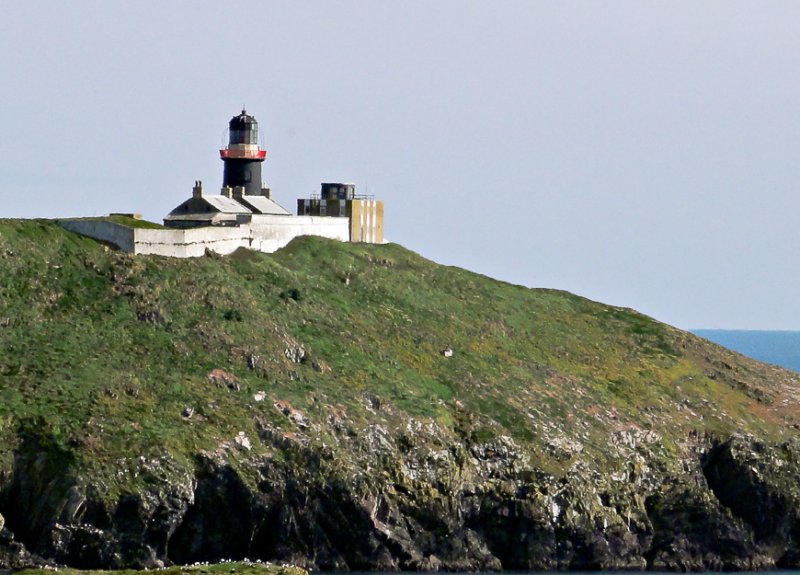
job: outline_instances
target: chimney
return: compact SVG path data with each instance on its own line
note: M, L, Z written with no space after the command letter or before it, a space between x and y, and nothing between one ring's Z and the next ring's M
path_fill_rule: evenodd
M261 190L261 195L267 198L270 198L271 200L271 190L270 188L262 187Z
M228 198L231 198L233 194L233 189L229 186L223 186L221 189L221 195Z
M198 180L194 182L194 185L192 195L193 198L198 198L202 197L202 182Z
M245 194L245 187L243 186L237 186L233 187L233 197L236 199L241 199Z

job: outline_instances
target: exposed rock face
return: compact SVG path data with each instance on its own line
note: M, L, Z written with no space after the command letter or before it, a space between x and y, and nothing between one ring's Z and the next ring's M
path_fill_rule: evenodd
M637 313L553 290L530 290L430 262L397 245L373 246L303 237L272 256L250 252L192 260L136 257L112 252L45 222L0 222L0 450L0 568L49 561L80 567L146 567L224 558L287 561L319 569L407 570L576 569L741 569L800 566L800 443L800 375L747 359Z
M318 445L301 436L263 424L260 438L283 456L233 460L230 449L198 454L190 468L167 458L139 461L145 478L143 489L108 500L88 478L70 475L69 453L59 461L47 460L36 447L41 439L29 434L17 457L14 475L3 486L2 506L16 539L6 527L0 531L0 563L9 568L37 561L25 548L52 561L85 568L154 567L164 564L246 557L287 561L319 569L387 570L610 569L704 570L797 567L800 505L797 482L800 450L796 444L768 445L748 437L734 437L722 442L703 437L687 437L683 458L665 459L658 444L624 439L615 445L620 463L615 471L603 474L580 459L560 478L531 467L526 452L505 435L481 442L450 436L432 423L409 421L406 429L393 433L376 424L357 430L342 424L335 446ZM336 456L346 450L348 459Z

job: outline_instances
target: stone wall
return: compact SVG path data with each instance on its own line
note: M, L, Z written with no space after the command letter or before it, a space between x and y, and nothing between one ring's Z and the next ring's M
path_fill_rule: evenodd
M111 243L128 253L174 257L201 257L208 250L221 254L228 254L239 248L245 248L271 253L283 247L296 237L307 235L319 236L342 241L349 241L349 218L332 218L305 216L249 215L241 218L238 226L208 227L185 229L132 228L103 220L60 220L58 224L71 231Z
M135 253L135 229L107 221L99 220L67 219L58 221L59 225L67 230L110 243L127 252Z
M251 244L252 249L264 252L271 253L283 247L296 237L306 235L318 236L346 242L350 239L349 218L337 218L310 216L288 216L254 215L250 216Z
M209 227L185 229L155 229L139 228L135 229L134 253L138 255L158 255L172 257L201 257L208 250L221 254L228 254L241 247L250 248L250 226L241 226Z

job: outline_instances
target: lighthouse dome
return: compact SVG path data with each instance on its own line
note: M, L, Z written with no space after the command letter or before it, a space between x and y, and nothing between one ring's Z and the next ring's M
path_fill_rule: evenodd
M241 113L230 120L229 125L229 143L233 145L238 144L258 144L258 124L256 120L253 116L247 114L244 108Z

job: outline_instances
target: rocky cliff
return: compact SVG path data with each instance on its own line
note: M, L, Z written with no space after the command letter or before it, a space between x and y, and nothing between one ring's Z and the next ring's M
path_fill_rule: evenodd
M602 305L563 292L526 289L430 262L397 246L360 246L304 237L274 255L245 253L187 261L128 256L44 222L3 222L0 233L0 566L54 562L82 568L152 567L166 564L243 558L290 562L316 569L365 570L630 569L685 570L792 568L800 567L800 455L797 374L755 362L629 310Z

